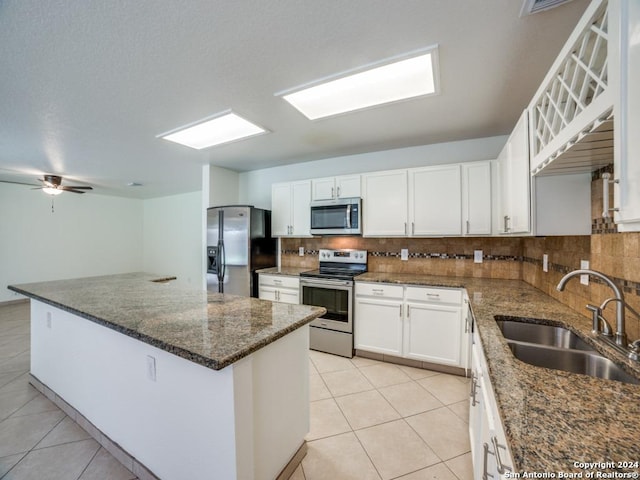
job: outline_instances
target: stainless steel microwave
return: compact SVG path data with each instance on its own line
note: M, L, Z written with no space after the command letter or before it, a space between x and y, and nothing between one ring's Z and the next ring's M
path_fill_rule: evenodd
M361 198L342 198L334 200L320 201L311 201L311 234L316 235L359 235L362 233L361 224Z

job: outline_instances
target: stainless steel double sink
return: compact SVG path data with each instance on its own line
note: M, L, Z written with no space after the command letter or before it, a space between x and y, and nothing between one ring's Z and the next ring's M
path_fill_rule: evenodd
M496 321L514 356L520 360L531 365L586 375L603 379L620 381L625 383L640 384L640 380L629 374L609 359L601 355L580 337L571 331L562 327L525 322L496 316Z

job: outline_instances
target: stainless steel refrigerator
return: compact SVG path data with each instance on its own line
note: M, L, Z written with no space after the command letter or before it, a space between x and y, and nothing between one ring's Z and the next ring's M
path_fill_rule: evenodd
M208 208L207 213L207 291L257 297L258 293L258 276L255 270L276 266L276 239L271 237L271 211L249 206L223 206Z

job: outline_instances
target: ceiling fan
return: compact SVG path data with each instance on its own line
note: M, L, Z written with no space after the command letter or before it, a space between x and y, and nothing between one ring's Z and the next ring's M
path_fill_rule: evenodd
M44 175L42 179L38 179L43 185L33 189L42 189L46 193L50 195L58 195L66 191L81 194L85 193L85 190L91 190L94 188L90 186L80 186L76 185L70 186L62 185L62 177L57 175ZM3 180L0 180L1 183L7 183L27 185L33 186L33 184Z

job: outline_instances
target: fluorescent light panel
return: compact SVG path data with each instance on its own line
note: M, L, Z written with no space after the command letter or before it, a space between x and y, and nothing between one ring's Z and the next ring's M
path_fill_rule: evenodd
M196 149L201 149L261 134L267 131L232 112L226 112L213 118L209 117L197 123L164 134L158 135L158 137Z
M436 85L435 73L437 69L437 47L431 47L428 51L422 50L419 55L372 68L371 69L333 80L294 92L281 95L284 99L311 120L330 116L415 97L436 93Z

